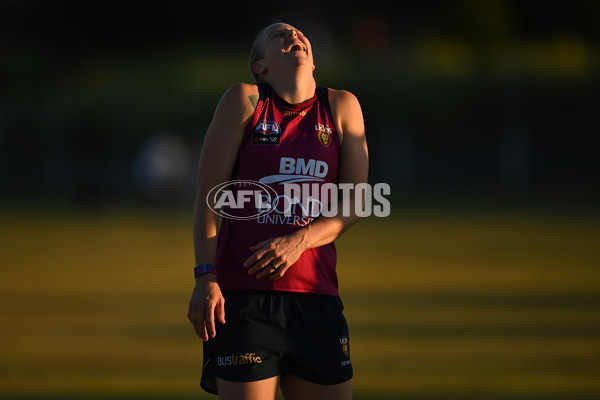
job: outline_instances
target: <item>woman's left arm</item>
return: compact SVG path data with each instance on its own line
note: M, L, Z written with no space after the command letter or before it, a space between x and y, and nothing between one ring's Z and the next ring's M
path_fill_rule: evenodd
M348 198L340 198L338 205L338 215L326 217L321 216L305 226L288 235L268 239L255 245L250 249L253 253L244 264L250 274L260 278L278 279L283 276L289 267L296 262L304 250L321 246L332 242L358 221L360 217L355 213L355 197L353 189ZM340 151L339 184L351 184L353 188L360 183L366 183L368 178L368 154L362 110L358 101L354 95L349 92L330 89L329 99L339 135L341 146ZM272 265L278 267L274 271Z

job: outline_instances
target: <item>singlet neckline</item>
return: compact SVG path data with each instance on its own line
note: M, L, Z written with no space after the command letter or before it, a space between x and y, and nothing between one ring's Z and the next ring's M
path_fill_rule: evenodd
M315 102L318 97L318 91L315 87L315 92L312 97L300 103L293 104L288 102L281 97L270 85L267 85L269 92L274 100L279 103L286 108L294 110L298 110L309 107Z

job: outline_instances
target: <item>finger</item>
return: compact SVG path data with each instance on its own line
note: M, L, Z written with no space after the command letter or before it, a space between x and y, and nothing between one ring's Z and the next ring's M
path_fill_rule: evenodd
M215 306L208 305L206 309L205 320L204 318L207 333L210 338L214 337L216 335L215 322ZM208 340L208 337L207 339L204 340Z
M220 302L217 305L216 312L218 321L222 324L225 324L225 310L224 306L225 300L223 297Z
M254 253L243 262L244 267L249 267L256 263L257 261L263 257L267 250L262 248L261 249L254 251Z
M199 336L203 341L207 341L211 338L210 337L206 328L206 323L203 323L202 326L201 330L200 328L201 334L200 332Z
M190 304L188 308L187 317L190 322L193 326L195 326L197 314L195 308L193 308L191 304Z
M268 239L250 247L249 249L254 252L243 264L246 268L254 264L258 260L264 257L264 256L268 251L272 250L272 240Z
M264 246L270 240L264 240L250 247L250 250L253 251L254 251Z
M268 276L269 280L274 280L279 279L285 275L285 273L289 267L290 266L287 266L279 265L276 271L274 271Z
M206 331L204 321L203 319L194 319L193 316L190 322L191 322L193 327L196 334L200 339L207 340L208 337Z
M257 278L260 279L266 278L270 276L272 274L276 273L281 263L281 260L276 258L272 258L256 275Z
M190 310L188 314L188 318L193 327L195 332L199 338L206 340L207 336L205 328L204 319L202 313L196 310L194 311Z
M263 278L267 276L275 270L278 263L277 258L270 254L264 257L253 265L247 272L251 275L255 275L258 279Z
M272 252L268 252L264 254L264 256L257 261L251 266L248 268L248 272L250 275L254 275L266 269L270 269L270 263L274 261L275 258Z
M201 339L205 341L207 336L203 321L195 320L193 322L194 329L196 333L196 335Z

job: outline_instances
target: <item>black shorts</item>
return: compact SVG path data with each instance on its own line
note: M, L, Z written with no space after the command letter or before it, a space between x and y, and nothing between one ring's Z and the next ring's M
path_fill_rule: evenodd
M353 373L350 357L348 328L343 312L343 305L339 297L328 295L284 292L222 291L225 298L225 311L226 325L216 324L216 337L204 342L204 357L201 383L202 389L217 395L215 377L230 381L243 382L255 381L283 375L288 373L318 384L336 384L351 380Z

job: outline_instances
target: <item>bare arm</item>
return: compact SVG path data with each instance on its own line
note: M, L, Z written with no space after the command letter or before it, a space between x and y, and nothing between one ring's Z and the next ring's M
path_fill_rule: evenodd
M321 216L306 226L289 235L269 239L259 243L250 249L255 252L244 262L250 274L255 274L257 278L277 279L283 276L289 267L296 262L304 250L321 246L332 242L336 239L360 219L355 212L355 198L353 190L346 202L350 205L348 216L342 213L343 198L338 205L338 215L329 217ZM359 102L354 95L348 92L331 90L330 101L341 143L340 158L339 183L347 183L355 185L359 183L366 183L368 176L368 154L363 117ZM264 268L272 263L279 268L274 271L270 268Z
M211 188L230 179L243 135L245 125L254 112L255 105L252 101L258 92L255 85L235 84L222 96L206 134L199 163L196 194L193 217L193 234L195 258L196 265L215 263L217 235L218 231L218 217L209 208L206 203L206 197ZM225 323L224 300L214 274L208 273L197 278L188 311L188 317L198 336L206 340L215 335L215 313L220 323Z

